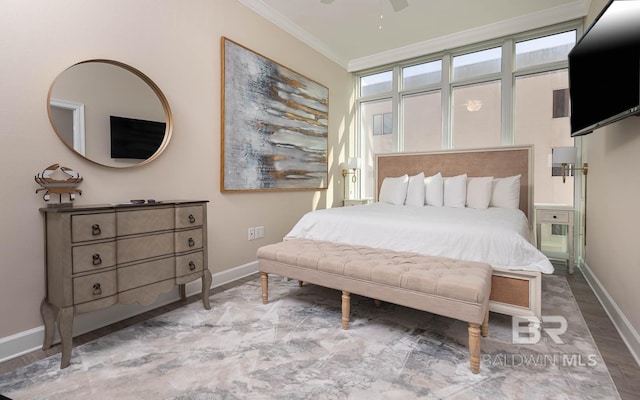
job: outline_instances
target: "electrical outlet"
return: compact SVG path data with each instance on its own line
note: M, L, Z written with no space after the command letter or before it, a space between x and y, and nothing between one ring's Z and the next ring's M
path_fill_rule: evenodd
M255 228L251 227L252 228L248 228L248 240L254 240L255 238Z
M255 237L256 239L263 238L264 236L264 226L258 226L260 227L255 227Z

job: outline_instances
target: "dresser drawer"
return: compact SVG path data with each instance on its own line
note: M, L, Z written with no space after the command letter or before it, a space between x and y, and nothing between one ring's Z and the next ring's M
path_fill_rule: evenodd
M199 229L195 229L177 232L175 234L176 252L179 253L187 251L195 250L203 248L203 233L202 228L197 228Z
M115 213L111 212L107 213L86 214L78 215L72 215L71 220L72 232L71 236L72 242L79 242L111 238L115 237L115 219L116 221Z
M199 206L180 207L176 208L176 215L175 224L177 229L190 227L201 226L203 225L204 213L204 206L198 205Z
M74 246L72 249L73 267L72 269L73 273L77 273L95 270L115 266L116 262L116 250L115 241L106 242L87 245Z
M203 271L204 267L204 261L203 252L195 252L176 257L176 276L178 280L177 284L178 283L186 283L180 281L179 278L187 275Z
M174 228L174 208L146 208L144 209L136 209L132 211L117 211L117 228L118 236L123 236L136 234L169 230Z
M558 212L544 211L540 213L540 223L569 223L569 216L568 212Z
M118 269L118 291L121 292L151 284L157 282L175 278L175 259L171 257L163 259L129 266Z
M73 278L74 304L79 304L103 298L117 294L116 271L114 270L109 271Z
M123 264L139 260L144 260L149 258L172 254L174 253L174 232L167 232L158 234L122 239L118 239L117 244L117 256L118 264Z

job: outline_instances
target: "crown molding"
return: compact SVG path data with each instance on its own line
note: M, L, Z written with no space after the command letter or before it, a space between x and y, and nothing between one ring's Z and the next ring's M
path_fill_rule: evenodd
M448 35L347 61L342 58L316 37L309 33L261 0L238 0L239 2L337 64L343 67L349 72L355 72L450 49L497 38L585 17L588 13L591 0L579 0L563 5L518 17Z
M301 28L283 15L267 5L261 0L237 0L241 3L261 16L265 18L283 30L296 38L332 61L346 69L347 67L347 61L341 58L321 41Z
M383 52L356 59L350 60L347 65L347 72L354 72L442 51L514 34L551 25L581 18L587 15L591 0L578 0L568 4L487 25L467 30Z

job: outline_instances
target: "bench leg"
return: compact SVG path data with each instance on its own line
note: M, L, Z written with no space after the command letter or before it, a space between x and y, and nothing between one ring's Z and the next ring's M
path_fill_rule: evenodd
M262 300L263 304L267 304L268 300L268 274L262 271L261 276L262 296Z
M489 308L487 305L487 308L484 320L481 326L481 333L482 337L486 337L488 335L489 327Z
M479 373L480 363L480 326L477 324L470 323L468 328L469 336L469 349L470 359L471 371L475 374Z
M349 326L350 303L350 293L345 291L342 291L342 329L347 330Z

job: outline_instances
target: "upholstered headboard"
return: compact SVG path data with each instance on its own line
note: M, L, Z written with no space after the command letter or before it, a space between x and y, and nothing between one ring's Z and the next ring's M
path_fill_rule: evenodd
M440 172L444 177L460 175L466 173L469 177L492 176L496 178L513 176L520 174L520 208L530 220L533 212L533 145L527 146L510 146L491 148L456 150L448 150L419 153L400 153L380 154L376 155L375 167L376 171L376 200L384 178L401 176L405 174L413 175L423 172L426 177Z

